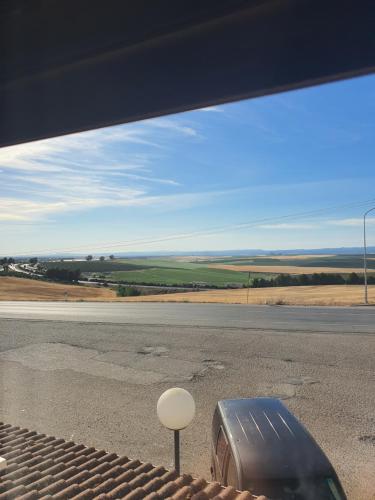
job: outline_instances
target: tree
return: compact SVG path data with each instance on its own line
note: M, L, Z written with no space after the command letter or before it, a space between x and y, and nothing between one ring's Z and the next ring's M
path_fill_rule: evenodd
M89 261L93 260L93 256L91 255L87 255L86 260Z
M117 296L122 297L126 297L137 296L141 295L141 293L138 289L134 287L124 286L120 285L117 289Z
M349 274L349 275L346 282L348 284L355 285L363 283L363 278L356 273L354 272L353 272Z
M115 257L112 253L109 257L110 260L114 260L115 258Z
M102 262L106 259L104 258L106 257L102 256L98 259Z
M71 270L62 268L51 268L46 270L46 277L52 280L58 281L69 282L75 282L79 280L80 276L80 271L79 269L75 270Z
M15 259L11 257L9 258L8 259L8 264L14 264L15 263Z
M38 260L38 258L36 257L31 258L29 259L29 263L33 265L37 264Z
M6 273L8 270L8 258L6 257L0 259L0 264L3 268L3 269Z

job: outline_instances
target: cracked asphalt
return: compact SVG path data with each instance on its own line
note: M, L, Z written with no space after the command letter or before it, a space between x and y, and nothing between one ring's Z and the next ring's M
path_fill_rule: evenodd
M193 394L197 405L197 415L192 425L182 433L182 471L209 477L211 419L216 401L225 398L263 396L279 396L307 427L334 465L351 500L375 499L375 381L374 368L375 336L355 325L355 333L334 333L273 330L237 327L158 325L14 319L0 319L0 417L3 421L159 464L171 467L173 436L159 424L156 415L156 402L161 392L174 385L182 386Z

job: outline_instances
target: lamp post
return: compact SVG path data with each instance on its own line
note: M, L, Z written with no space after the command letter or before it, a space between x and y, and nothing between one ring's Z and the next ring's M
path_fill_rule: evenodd
M363 219L363 230L364 252L364 288L365 304L368 305L368 296L367 275L367 257L366 236L366 216L371 212L375 210L375 207L368 209L364 214Z
M180 475L180 431L188 426L194 418L195 412L195 403L191 394L184 389L175 387L167 390L161 395L157 403L157 414L160 421L166 428L174 431L174 445L175 467L176 472Z

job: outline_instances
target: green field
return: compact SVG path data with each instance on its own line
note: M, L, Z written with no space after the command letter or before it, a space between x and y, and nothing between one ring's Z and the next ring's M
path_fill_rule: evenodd
M174 285L179 286L190 285L196 283L203 285L223 287L230 285L242 285L247 283L248 277L248 272L243 272L211 269L201 266L197 269L171 268L164 267L147 269L135 271L119 271L111 273L110 278L115 281L123 281L129 283L164 285Z
M82 273L109 273L115 271L122 271L144 269L149 266L145 263L141 265L124 260L103 261L103 262L97 260L89 261L51 261L43 262L43 267L49 268L62 268L70 270L75 270L79 269Z
M227 270L213 269L206 266L208 265L192 262L182 262L172 258L140 258L138 259L116 259L112 261L100 261L96 260L90 261L50 261L42 264L46 267L51 268L55 267L66 268L70 270L80 269L84 276L91 278L107 279L113 281L120 281L132 284L191 286L195 284L220 287L235 286L241 286L247 283L248 279L248 273ZM251 273L259 276L265 276L265 273Z

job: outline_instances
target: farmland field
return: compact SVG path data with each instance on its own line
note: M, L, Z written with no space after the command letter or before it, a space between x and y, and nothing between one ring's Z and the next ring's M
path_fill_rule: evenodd
M282 265L274 264L269 266L267 265L251 265L219 264L212 264L208 266L213 269L218 269L239 272L254 272L269 273L271 272L279 274L301 274L324 273L331 273L346 274L354 272L359 273L363 273L363 268L329 267L314 267L304 266Z
M352 272L362 273L363 260L361 255L273 255L269 256L241 257L209 257L205 256L121 258L103 261L95 260L89 261L83 260L49 261L42 264L47 267L62 267L71 270L79 269L83 275L88 278L107 279L111 281L135 284L175 286L193 286L197 284L201 286L230 287L240 287L247 284L249 271L255 277L265 277L270 278L282 273L296 274L331 273L338 273L346 275ZM375 255L369 255L368 265L369 271L375 272Z
M248 273L227 270L215 269L211 269L201 265L199 269L157 268L145 269L137 271L119 271L111 273L111 279L117 281L125 281L129 283L148 283L164 285L179 285L179 286L196 283L204 284L212 286L224 287L230 285L240 286L247 283L248 279Z
M192 262L182 262L172 258L166 258L154 259L150 258L134 259L118 259L111 261L106 261L102 262L97 260L89 261L50 261L42 264L48 268L57 267L66 268L70 270L80 269L83 274L88 277L104 277L109 280L114 281L121 281L134 284L165 285L169 286L174 285L178 286L191 285L198 283L202 285L222 287L231 286L241 286L248 283L248 274L245 269L238 271L215 269L210 269L208 265ZM257 274L258 277L266 276L263 274Z
M72 261L49 261L43 262L43 266L49 269L52 268L62 268L70 270L75 270L79 269L83 273L89 272L90 273L99 272L106 273L114 271L123 270L123 271L141 269L148 267L146 263L142 265L123 260L108 260L104 261L94 260L90 261L82 260L76 260Z
M363 255L281 255L279 256L254 256L256 257L214 259L203 261L200 263L211 264L246 266L274 266L278 267L285 266L290 266L316 268L325 268L348 269L349 273L351 268L363 269ZM375 269L375 255L368 255L368 269Z

